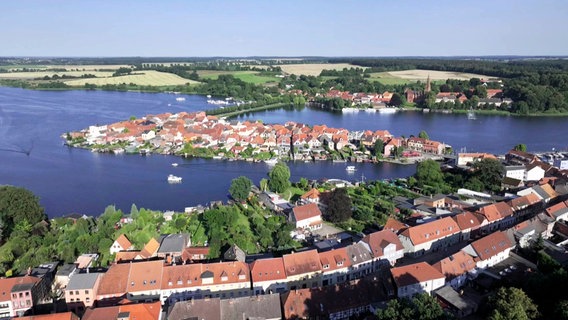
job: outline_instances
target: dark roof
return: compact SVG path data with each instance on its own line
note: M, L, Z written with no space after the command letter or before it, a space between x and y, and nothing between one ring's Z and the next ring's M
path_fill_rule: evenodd
M244 262L246 259L246 253L235 244L233 244L224 254L223 256L225 260L236 261Z
M168 314L167 319L174 320L199 319L216 320L221 320L220 299L216 298L212 299L191 300L189 301L177 302L172 306L170 308Z
M280 294L270 294L268 295L260 295L249 297L244 297L221 300L221 313L222 319L228 320L232 319L236 320L247 319L281 319L282 317L280 301Z
M160 242L160 246L158 250L158 253L182 252L189 242L189 235L184 233L179 234L170 234L163 237Z
M89 289L93 289L97 280L101 274L99 273L84 273L78 274L72 276L65 290L74 290Z
M75 271L76 267L75 264L64 264L58 268L58 270L56 274L58 276L68 276Z

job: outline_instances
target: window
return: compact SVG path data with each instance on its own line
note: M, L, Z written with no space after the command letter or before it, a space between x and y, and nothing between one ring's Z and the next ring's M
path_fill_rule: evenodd
M73 295L73 291L69 291L69 295Z
M75 292L76 295L79 295L79 291L77 289Z
M72 298L71 297L70 302L74 302L74 299Z
M29 297L30 293L31 292L25 292L25 296L28 297Z
M90 298L88 296L86 299L86 302L90 302Z
M85 294L89 294L89 290L85 290Z

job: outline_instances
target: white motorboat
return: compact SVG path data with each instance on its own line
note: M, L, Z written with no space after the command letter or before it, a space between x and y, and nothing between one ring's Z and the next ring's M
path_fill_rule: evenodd
M264 160L265 163L269 165L273 165L277 164L278 160L279 159L274 158L270 158L272 159Z
M170 183L181 183L182 179L182 177L176 176L172 174L171 174L169 175L168 176L167 181Z
M171 164L173 167L177 167L178 165L178 163L173 163Z
M356 170L355 166L347 166L346 169L346 171L351 172L356 171Z
M177 96L176 101L184 101L187 100L183 97L178 97Z

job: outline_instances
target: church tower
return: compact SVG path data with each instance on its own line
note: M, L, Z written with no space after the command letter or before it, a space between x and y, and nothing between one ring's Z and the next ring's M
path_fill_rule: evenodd
M427 93L429 93L431 90L431 82L430 77L428 74L426 85L424 92Z

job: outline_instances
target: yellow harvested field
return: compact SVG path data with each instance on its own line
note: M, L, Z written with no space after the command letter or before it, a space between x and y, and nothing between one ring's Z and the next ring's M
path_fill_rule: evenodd
M299 75L307 75L316 76L320 75L322 70L341 70L345 68L366 68L358 66L344 63L340 63L336 64L288 64L278 65L285 73Z
M494 79L494 77L483 75L467 73L453 72L440 71L428 70L420 70L416 69L414 70L409 70L388 72L391 76L403 79L412 80L426 80L429 76L431 80L444 80L451 79L464 80L468 80L472 78L489 79Z
M9 79L29 79L42 78L46 76L52 77L54 75L62 76L64 75L78 77L87 74L95 75L97 77L108 77L112 76L113 72L89 71L72 71L60 72L44 71L39 72L20 72L0 73L0 78Z
M28 66L26 68L37 69L65 69L69 71L74 71L78 70L83 71L83 70L88 71L94 71L102 69L107 70L116 70L122 67L131 68L131 65L38 65L34 66ZM20 69L27 66L18 66L14 69ZM10 68L8 65L8 70L12 70L15 68Z
M81 86L86 83L98 85L99 86L107 84L111 84L116 85L124 83L128 84L133 83L142 86L156 86L179 85L183 85L188 83L193 84L198 82L193 80L185 79L173 74L151 70L146 70L144 71L138 71L130 75L102 78L81 79L65 81L65 83L71 86Z

